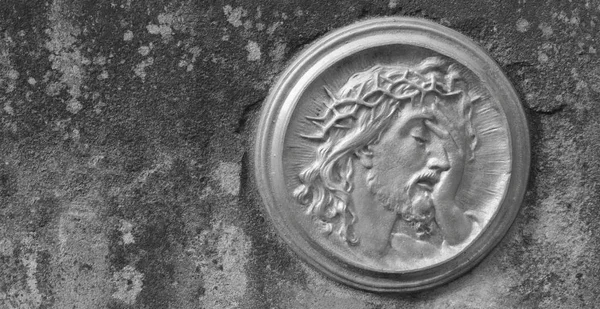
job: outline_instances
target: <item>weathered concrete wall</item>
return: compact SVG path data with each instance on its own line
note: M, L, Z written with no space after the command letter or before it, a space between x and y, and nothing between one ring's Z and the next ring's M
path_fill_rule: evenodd
M0 107L2 138L0 150L0 308L443 308L600 308L600 58L600 0L424 1L398 0L374 1L299 1L85 0L58 0L50 1L0 0ZM326 32L364 18L386 15L408 15L431 19L459 31L477 41L501 65L517 89L528 113L533 144L532 175L525 203L509 233L482 263L459 279L443 287L412 295L379 295L356 290L334 283L300 261L279 239L263 215L249 165L253 123L274 79L294 54Z

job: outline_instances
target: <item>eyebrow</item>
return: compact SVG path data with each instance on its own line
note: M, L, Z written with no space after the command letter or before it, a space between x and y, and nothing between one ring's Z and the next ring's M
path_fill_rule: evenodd
M434 120L436 116L429 112L424 112L422 113L415 113L415 114L408 117L405 122L407 124L416 120L422 119L429 120Z
M402 134L409 134L410 130L414 127L419 124L423 125L420 120L430 120L430 121L435 119L435 117L432 113L426 112L418 112L409 116L405 119L401 125L400 133L401 132L406 132Z
M424 124L427 128L429 128L432 132L438 136L443 137L447 136L449 133L446 129L442 128L436 124L430 121L425 121Z

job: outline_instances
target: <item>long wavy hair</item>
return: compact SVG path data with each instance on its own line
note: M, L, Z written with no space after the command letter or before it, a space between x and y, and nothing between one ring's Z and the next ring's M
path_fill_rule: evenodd
M313 216L317 224L328 234L334 231L344 241L352 245L357 244L359 240L351 231L351 227L357 218L349 207L352 184L354 154L360 149L369 149L366 146L375 144L392 123L405 104L411 104L415 107L422 106L426 96L433 94L439 98L452 99L459 104L458 109L466 121L465 126L465 134L469 139L470 148L469 159L473 159L477 140L471 124L472 106L480 97L473 92L469 93L466 83L462 81L459 67L449 63L438 57L430 57L412 68L396 66L376 66L368 70L354 74L336 94L325 88L329 98L321 115L317 117L306 117L318 127L314 134L302 136L319 143L314 161L299 173L300 184L293 192L294 197L302 204L307 206L306 213Z

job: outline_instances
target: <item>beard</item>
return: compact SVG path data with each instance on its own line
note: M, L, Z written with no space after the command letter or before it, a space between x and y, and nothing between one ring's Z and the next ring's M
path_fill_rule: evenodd
M370 192L374 195L375 199L381 206L390 211L394 212L415 229L416 233L419 237L429 235L432 231L433 225L435 221L435 213L434 204L431 197L431 192L418 188L416 184L420 177L418 175L407 181L406 185L401 188L387 184L382 184L379 180L377 173L372 169L367 172L367 185Z

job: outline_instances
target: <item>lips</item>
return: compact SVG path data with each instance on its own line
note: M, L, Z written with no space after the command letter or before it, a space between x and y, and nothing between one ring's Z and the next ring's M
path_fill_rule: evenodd
M433 191L434 184L428 181L421 181L416 184L419 188L420 188L426 191L431 192Z

